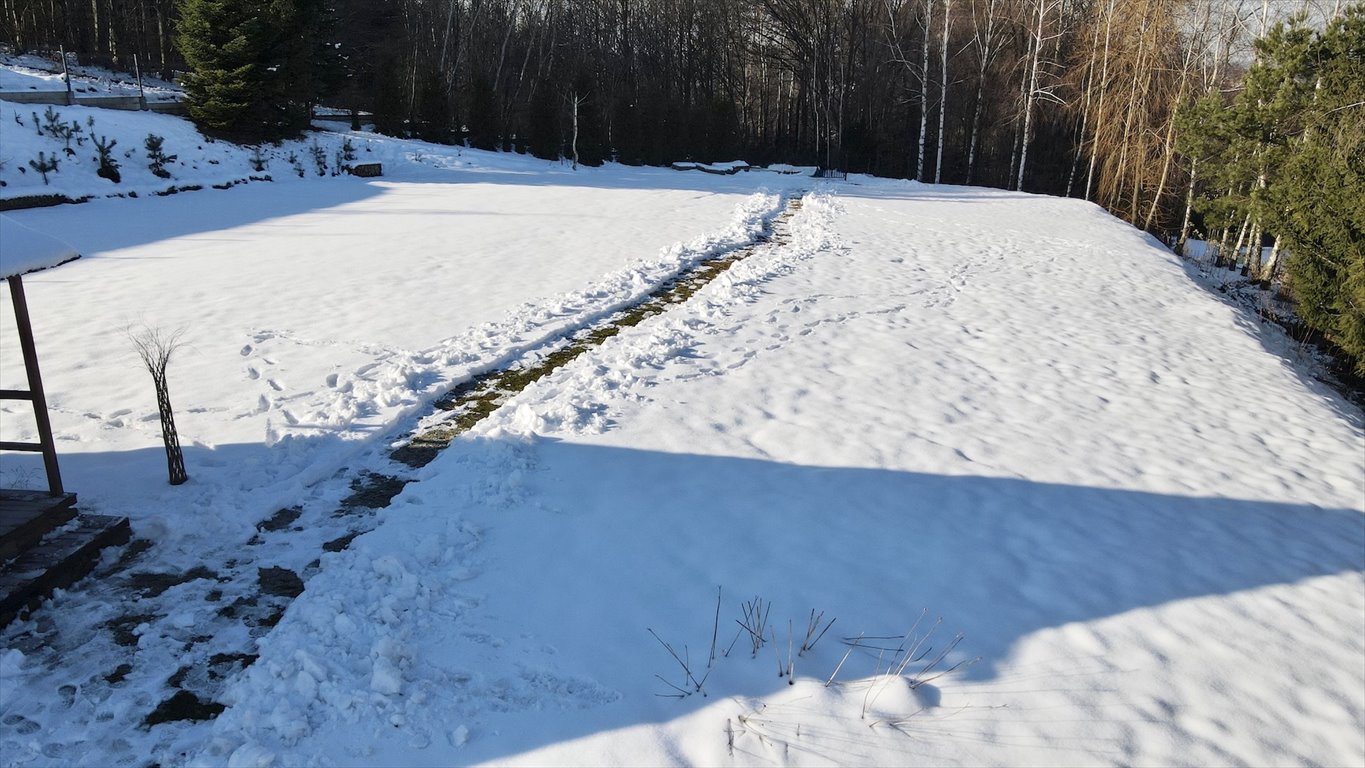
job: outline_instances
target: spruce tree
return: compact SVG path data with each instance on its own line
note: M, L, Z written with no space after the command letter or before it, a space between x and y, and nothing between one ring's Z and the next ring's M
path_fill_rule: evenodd
M226 0L182 0L176 39L179 50L192 70L184 79L190 117L202 131L209 135L246 138L251 131L247 128L261 120L257 101L260 83L259 65L261 32L259 19L250 4Z
M176 37L177 46L191 69L185 80L190 118L208 135L244 142L276 140L296 135L308 126L310 107L338 81L340 62L335 47L329 41L331 11L324 0L180 0L180 16Z

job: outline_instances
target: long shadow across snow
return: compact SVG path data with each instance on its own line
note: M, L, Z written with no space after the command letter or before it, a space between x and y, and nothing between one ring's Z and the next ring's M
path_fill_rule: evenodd
M549 439L517 445L534 466L521 499L511 505L469 506L467 494L450 492L451 479L497 488L486 463L463 458L507 451L497 440L459 440L402 491L418 499L378 518L384 528L403 529L414 510L467 518L488 532L475 556L482 573L464 586L481 598L442 638L412 638L441 657L475 665L475 682L516 700L525 658L499 650L480 665L488 646L470 639L498 626L512 638L540 638L559 647L551 670L561 664L624 694L619 701L559 711L552 700L496 737L474 739L459 752L462 762L504 758L536 748L643 723L667 722L727 695L763 698L786 687L772 676L766 648L760 662L730 661L708 682L709 698L659 699L653 674L677 672L644 628L652 627L701 656L711 632L716 586L725 588L723 623L731 629L739 601L758 594L773 603L776 623L801 622L812 607L839 619L829 641L797 671L808 677L829 675L844 648L832 636L903 634L923 608L944 619L943 633L964 632L960 654L984 659L960 674L967 680L992 680L1018 640L1039 631L1195 598L1214 597L1365 569L1365 511L1274 501L1194 497L997 478L789 464L749 459L586 445ZM96 690L132 648L120 649L119 626L146 623L188 645L163 657L156 645L139 652L128 682L155 699L181 688L213 697L288 606L288 599L252 605L245 623L228 609L231 595L254 591L258 569L280 566L308 577L344 562L329 562L321 546L359 521L336 516L338 493L323 493L302 503L301 516L250 541L227 541L203 572L148 587L135 564L109 569L54 604L53 622L10 628L5 643L59 659L81 647L88 681L79 669L53 668L53 690L29 704L53 718L60 685L74 684ZM62 460L74 483L117 464L128 477L159 483L164 464L157 450L120 454L71 454ZM188 448L192 475L210 476L217 465L266 465L278 459L266 445ZM477 691L454 691L472 718L507 710L507 700L479 701ZM203 724L169 723L164 738L197 740ZM874 659L854 657L839 679L869 676ZM177 630L172 614L204 606L197 626ZM176 672L200 657L209 680ZM133 727L149 712L133 708L117 727ZM91 644L91 630L112 627L114 637ZM399 748L394 760L421 760L423 754ZM374 575L358 572L335 575L368 583Z
M536 527L559 528L566 562L577 553L626 574L634 568L668 571L676 561L680 581L660 575L659 580L674 586L700 574L730 575L736 589L833 605L850 599L844 588L875 589L851 601L875 615L904 616L930 605L962 627L975 654L998 660L1019 637L1041 629L1199 597L1224 595L1326 575L1365 570L1365 510L1281 502L1185 496L976 476L950 476L870 469L804 466L750 459L635 450L546 440L536 443L537 489L550 492L557 514L535 514ZM992 663L974 667L970 677L989 677ZM532 520L519 513L506 521L508 527Z
M54 233L87 255L100 251L113 251L182 236L223 231L265 220L291 216L353 203L381 194L383 189L350 176L328 180L287 183L256 182L224 190L212 189L184 192L172 196L131 199L102 199L79 204L15 211L7 214L30 226Z
M118 250L177 237L224 232L240 226L334 208L379 196L392 184L497 185L632 190L681 190L700 194L749 193L765 187L797 186L797 177L763 173L722 176L649 167L584 168L574 173L546 161L543 168L533 166L525 170L493 168L401 168L377 180L343 177L282 182L256 182L224 190L206 189L162 197L130 199L100 199L80 204L14 211L7 214L30 226L61 235L83 253ZM449 211L413 211L419 215L461 214L457 208ZM387 243L376 243L377 248L389 247ZM493 215L489 211L479 210L480 215ZM546 211L549 216L566 214Z
M837 636L903 634L923 608L945 620L941 632L966 634L958 653L984 659L961 673L964 680L993 680L1018 640L1040 631L1196 598L1228 596L1259 588L1365 570L1365 510L1273 501L1196 497L987 477L784 464L770 461L594 446L544 439L535 443L525 504L487 513L486 571L472 583L490 615L516 615L527 637L544 637L609 688L635 692L590 714L518 721L514 740L470 745L460 759L493 759L605 730L672 719L725 695L764 696L785 686L773 677L767 649L759 688L728 687L724 670L712 679L710 698L652 699L653 672L678 672L644 629L651 626L703 658L712 627L717 585L726 589L721 622L733 633L739 601L757 595L772 601L774 619L785 633L787 617L803 626L811 607L838 618ZM442 459L430 465L432 494L424 497L425 480L408 487L421 505L461 514L439 477L466 469ZM843 649L836 640L805 664L806 676L828 676ZM873 659L851 662L840 678L871 675ZM653 653L657 668L642 669L624 661ZM476 443L455 444L455 452L483 449Z

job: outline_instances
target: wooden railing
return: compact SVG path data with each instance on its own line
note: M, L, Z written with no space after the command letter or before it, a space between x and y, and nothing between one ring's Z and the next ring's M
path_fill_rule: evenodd
M17 275L6 278L10 290L29 390L0 389L0 400L26 400L31 402L39 435L39 443L0 441L0 450L42 453L50 493L54 496L60 496L64 494L57 460L54 441L41 380L30 319L21 278Z

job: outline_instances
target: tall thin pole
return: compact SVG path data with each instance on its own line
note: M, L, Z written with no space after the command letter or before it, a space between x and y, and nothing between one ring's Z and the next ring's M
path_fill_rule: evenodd
M136 80L139 92L139 108L145 110L147 106L137 53L133 55L133 61Z
M66 91L66 104L69 106L75 103L71 80L68 68L66 52L63 45L59 49Z

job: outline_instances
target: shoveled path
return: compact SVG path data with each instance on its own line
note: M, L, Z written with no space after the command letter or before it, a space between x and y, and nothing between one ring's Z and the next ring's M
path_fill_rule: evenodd
M107 559L90 577L76 586L86 609L76 614L39 609L30 623L11 628L5 645L23 652L29 663L72 670L50 698L7 703L3 727L48 761L87 762L94 756L116 756L119 764L138 765L149 759L119 734L134 728L159 730L155 754L187 756L201 741L204 726L225 708L216 700L228 679L255 661L256 639L270 631L320 567L322 554L340 551L376 524L377 514L413 479L411 471L428 463L459 434L468 430L525 387L615 336L618 332L682 302L756 249L783 245L788 221L802 205L799 193L787 199L785 209L753 242L718 254L671 279L633 305L603 319L589 323L523 355L514 362L461 383L435 402L429 415L407 420L399 431L353 463L381 471L347 469L308 488L305 496L261 523L245 550L231 544L202 554L202 564L176 573L150 568L152 541L139 538ZM87 724L82 733L43 732L45 723L83 718Z

